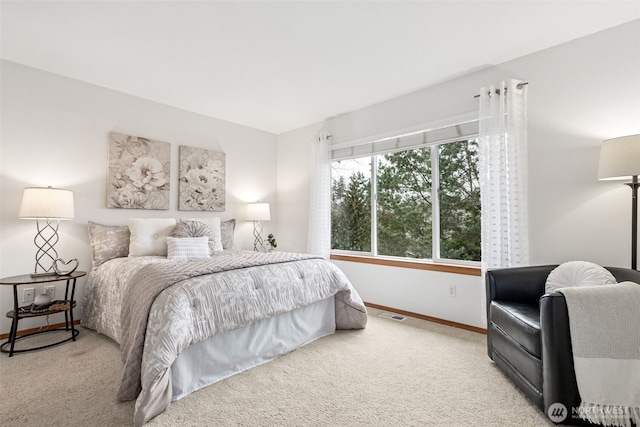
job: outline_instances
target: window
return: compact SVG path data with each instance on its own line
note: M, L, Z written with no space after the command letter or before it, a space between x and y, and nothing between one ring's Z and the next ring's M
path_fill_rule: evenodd
M477 122L472 122L462 129L457 125L390 138L352 147L339 147L333 151L332 174L332 237L331 246L333 251L346 251L376 256L452 261L480 261L480 195L478 175L478 159ZM370 151L368 155L357 155L358 151ZM438 141L429 141L434 135L439 136ZM445 137L452 132L459 137Z

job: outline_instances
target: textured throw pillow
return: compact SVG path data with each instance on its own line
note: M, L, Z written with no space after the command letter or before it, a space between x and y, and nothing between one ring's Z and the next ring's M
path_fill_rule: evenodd
M175 218L140 218L138 219L128 219L128 225L131 235L129 249L129 256L167 256L167 246L166 239L170 234L176 224Z
M206 218L184 218L180 219L180 222L191 221L197 221L207 226L209 230L208 234L209 238L210 254L217 252L221 252L223 249L221 238L221 226L219 217L212 217Z
M224 221L220 224L221 236L221 241L223 249L227 250L228 249L235 249L234 239L235 219Z
M590 262L580 261L572 261L561 264L552 271L547 278L545 286L545 293L551 293L560 288L579 286L590 286L614 284L617 282L613 274L603 267Z
M210 229L203 222L195 220L190 220L182 219L177 224L171 232L170 237L201 237L205 236L208 237L210 233Z
M127 257L129 252L130 236L130 232L128 226L108 226L89 221L88 228L90 243L92 250L92 256L93 266L96 267L109 260L121 257Z
M209 258L209 246L208 244L209 240L208 236L203 236L199 237L166 237L167 247L167 259L184 259Z

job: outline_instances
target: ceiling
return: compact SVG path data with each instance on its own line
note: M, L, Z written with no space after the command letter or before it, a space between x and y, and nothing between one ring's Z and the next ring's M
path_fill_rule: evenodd
M490 65L497 64L636 19L640 19L640 0L612 1L288 1L38 1L1 1L1 58L209 116L278 134L424 88Z

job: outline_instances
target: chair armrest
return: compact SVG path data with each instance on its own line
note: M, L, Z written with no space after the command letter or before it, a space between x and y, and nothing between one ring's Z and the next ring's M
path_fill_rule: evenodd
M576 408L581 404L575 375L567 305L564 297L561 293L556 292L543 295L540 300L542 353L543 367L543 388L544 410L546 414L550 405L562 402L571 414L571 408Z
M545 285L548 274L558 265L547 265L543 266L534 266L494 269L487 270L485 277L486 283L487 308L492 300L506 301L530 304L538 304L539 299L545 292Z
M615 267L604 267L607 269L613 274L618 282L630 281L640 284L640 271L627 268Z

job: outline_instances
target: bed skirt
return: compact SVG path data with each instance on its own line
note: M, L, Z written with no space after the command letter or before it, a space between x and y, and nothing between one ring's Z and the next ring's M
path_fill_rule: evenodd
M197 390L231 376L279 357L317 339L334 333L336 329L334 296L316 303L254 323L243 328L220 334L191 346L181 353L171 366L172 390L172 401L176 401Z

